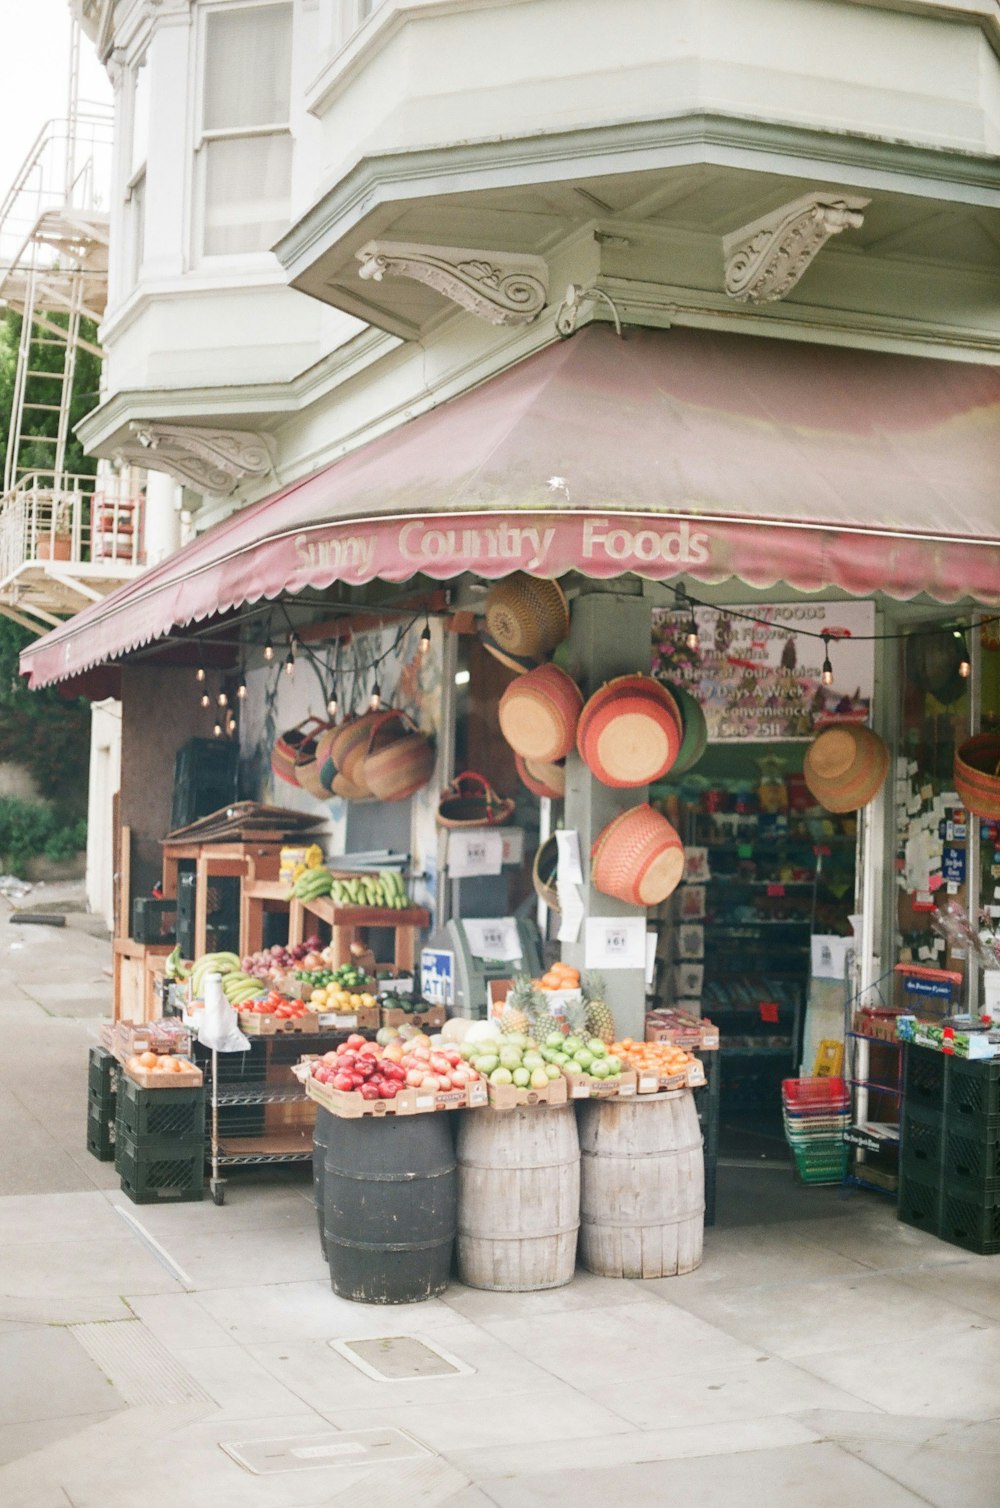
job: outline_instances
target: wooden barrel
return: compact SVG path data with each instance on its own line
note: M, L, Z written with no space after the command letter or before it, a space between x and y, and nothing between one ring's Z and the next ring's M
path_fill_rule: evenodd
M448 1285L456 1227L456 1190L455 1157L449 1113L338 1119L327 1150L324 1178L324 1233L333 1291L340 1296L363 1303L384 1304L417 1302L439 1293Z
M313 1136L313 1151L312 1164L314 1205L316 1210L321 1247L324 1257L326 1257L324 1184L325 1184L325 1160L335 1119L330 1111L317 1104Z
M687 1273L701 1265L704 1216L704 1168L702 1139L692 1093L688 1089L635 1098L578 1101L581 1154L581 1203L580 1260L587 1269L604 1277L651 1278Z
M552 1107L519 1107L502 1111L478 1111L461 1115L458 1133L458 1268L460 1279L471 1287L499 1291L530 1291L557 1287L570 1282L574 1274L580 1213L580 1153L577 1127L572 1104Z

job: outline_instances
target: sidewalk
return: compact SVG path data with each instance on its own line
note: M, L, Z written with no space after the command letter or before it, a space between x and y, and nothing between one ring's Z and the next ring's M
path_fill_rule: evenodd
M400 1309L353 1306L330 1293L306 1174L289 1168L229 1183L226 1205L134 1206L120 1194L113 1169L84 1150L87 1050L110 1003L107 944L83 931L12 926L0 912L0 1132L0 1503L5 1508L401 1508L517 1508L617 1502L636 1508L681 1501L708 1508L838 1508L847 1500L889 1508L997 1508L1000 1471L1000 1258L977 1258L897 1224L891 1202L876 1195L794 1187L787 1170L754 1165L721 1169L718 1228L707 1232L704 1266L692 1276L645 1283L605 1281L583 1273L566 1289L506 1296L452 1286L441 1299ZM413 1336L435 1344L472 1372L381 1382L330 1346L332 1341ZM413 1356L396 1339L368 1357L405 1368Z

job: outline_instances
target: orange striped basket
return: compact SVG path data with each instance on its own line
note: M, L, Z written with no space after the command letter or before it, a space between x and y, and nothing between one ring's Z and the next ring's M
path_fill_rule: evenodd
M681 839L671 823L647 804L641 804L617 816L600 833L592 849L592 877L595 887L606 895L639 906L648 907L658 905L672 894L683 875L685 856Z
M332 725L324 723L318 731L306 737L299 746L299 751L294 762L294 772L298 785L319 800L328 800L331 794L331 787L324 783L319 755L320 746L330 731Z
M397 710L382 721L371 734L362 769L363 782L377 799L392 802L404 800L428 783L434 770L435 756L433 745L406 713Z
M591 772L604 784L619 788L637 787L655 781L672 769L683 742L682 718L675 699L663 684L648 675L627 675L609 681L590 697L582 711L577 728L577 749Z
M702 706L687 689L669 681L666 686L676 703L681 716L683 736L679 752L669 772L672 778L676 778L693 768L705 753L708 742L708 732L706 719Z
M862 724L841 722L825 726L807 750L803 763L803 777L810 792L826 810L837 813L857 810L871 802L882 788L889 770L890 754L885 742L872 730Z
M515 764L522 783L534 794L542 798L561 800L565 796L566 774L564 761L550 762L526 760L519 754L515 754Z
M295 766L302 747L309 738L314 738L328 726L322 720L313 716L308 716L297 725L283 732L276 741L271 756L271 768L275 777L292 786L299 787Z
M991 819L1000 818L1000 734L982 733L964 742L956 752L954 763L954 785L966 808L978 816Z
M582 693L567 672L552 664L546 664L515 679L505 690L499 702L498 714L501 730L513 750L525 759L550 763L565 757L573 747L577 723L583 703Z

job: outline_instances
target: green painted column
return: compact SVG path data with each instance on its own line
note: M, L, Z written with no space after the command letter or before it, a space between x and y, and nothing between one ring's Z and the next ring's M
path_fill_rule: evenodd
M595 589L578 598L573 607L569 649L570 669L580 685L585 699L609 679L622 674L648 673L651 655L651 606L641 595ZM562 944L562 957L570 964L584 970L586 917L646 917L645 909L622 902L597 891L589 882L589 858L592 845L605 825L620 813L648 800L648 788L614 789L596 779L574 750L567 759L565 826L578 832L585 883L583 890L585 917L577 943ZM644 1039L645 982L643 969L603 970L607 984L607 1001L614 1014L617 1033Z

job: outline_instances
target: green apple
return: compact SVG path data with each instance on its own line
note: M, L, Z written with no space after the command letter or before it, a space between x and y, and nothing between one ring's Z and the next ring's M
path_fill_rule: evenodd
M512 1071L504 1067L497 1067L490 1073L489 1078L490 1082L497 1085L510 1085L513 1081Z
M501 1066L507 1069L513 1070L521 1066L522 1055L520 1050L508 1044L503 1044L499 1053L499 1061Z
M521 1066L514 1069L512 1074L513 1084L519 1088L527 1088L531 1080L531 1072L526 1068Z
M595 1057L591 1063L590 1072L592 1076L601 1079L605 1079L609 1077L609 1071L606 1058Z
M605 1060L608 1066L609 1076L613 1076L618 1075L621 1071L622 1066L621 1061L617 1056L609 1055Z
M575 1035L571 1035L564 1038L563 1047L565 1052L571 1056L575 1056L578 1051L584 1047L583 1039Z
M590 1072L594 1059L593 1055L583 1047L574 1054L574 1061L579 1071L584 1072Z
M484 1077L489 1077L499 1066L499 1057L494 1054L492 1055L483 1055L473 1060L473 1065L480 1074Z
M587 1042L587 1048L595 1058L600 1058L605 1056L607 1051L606 1046L601 1039L593 1038Z
M562 1076L559 1068L556 1064L550 1063L546 1065L545 1071L547 1078L551 1081L557 1080Z

